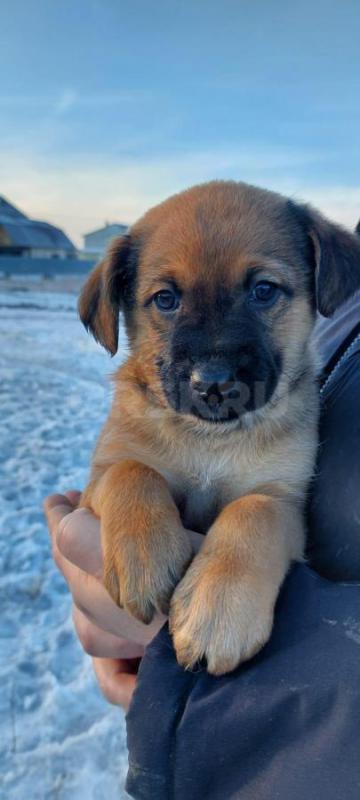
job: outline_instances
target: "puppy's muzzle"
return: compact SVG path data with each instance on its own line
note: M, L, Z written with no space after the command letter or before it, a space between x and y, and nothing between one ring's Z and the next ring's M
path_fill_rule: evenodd
M255 410L263 406L272 394L278 378L279 371L270 355L251 354L245 351L236 354L232 359L213 358L195 363L189 376L188 385L189 395L187 396L186 385L180 401L180 407L183 411L189 403L191 413L214 422L229 421L240 418L246 412Z

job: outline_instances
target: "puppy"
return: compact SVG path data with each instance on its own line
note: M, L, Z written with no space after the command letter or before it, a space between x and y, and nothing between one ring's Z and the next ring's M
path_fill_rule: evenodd
M115 240L104 260L94 270L82 291L79 306L82 322L112 355L117 351L119 312L123 314L130 345L130 356L116 373L113 406L95 450L90 481L81 502L100 517L104 565L104 583L116 603L147 624L156 610L170 614L170 625L179 663L188 669L205 656L210 674L224 674L259 651L271 634L275 601L291 561L303 559L304 541L303 511L306 491L313 469L317 443L318 397L311 334L317 309L327 317L360 285L360 240L352 234L328 222L315 211L276 194L239 182L211 182L178 194L149 211L126 235ZM187 528L207 533L199 553L193 558Z

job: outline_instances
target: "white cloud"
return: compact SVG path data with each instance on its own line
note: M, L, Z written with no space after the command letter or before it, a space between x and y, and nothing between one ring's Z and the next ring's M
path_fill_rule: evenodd
M67 89L62 92L60 96L56 101L54 107L55 113L60 115L65 113L71 109L76 103L78 96L75 90L71 89Z
M148 101L153 101L154 97L153 93L143 90L129 90L125 89L110 93L106 92L82 93L73 87L68 87L61 90L59 94L44 95L40 94L25 94L0 95L0 109L17 109L21 110L31 108L47 110L52 110L57 114L61 114L66 112L77 106L84 108L98 108L112 107L123 104L129 104Z
M356 187L348 187L344 185L334 185L332 186L314 186L304 187L302 191L298 192L294 198L309 202L322 211L327 217L353 230L360 218L360 185Z
M288 150L272 148L260 151L255 148L240 148L235 151L218 150L150 158L142 158L117 161L84 155L81 159L69 159L62 163L49 159L11 152L2 161L0 172L0 192L33 217L41 218L63 227L79 246L82 242L82 234L103 224L105 220L131 223L148 208L171 194L195 183L222 177L249 181L288 194L296 199L312 203L333 219L353 228L360 217L360 187L333 186L327 187L298 180L299 168L317 158Z

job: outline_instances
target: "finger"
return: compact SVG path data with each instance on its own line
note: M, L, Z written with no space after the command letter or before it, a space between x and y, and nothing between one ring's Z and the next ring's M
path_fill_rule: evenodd
M69 498L64 495L59 494L55 494L47 497L45 500L43 505L46 518L50 533L53 539L55 537L59 523L67 515L74 511L74 507Z
M44 510L50 536L52 545L52 550L53 558L59 570L64 574L64 560L58 548L57 541L57 533L59 524L65 517L69 517L73 511L73 506L69 498L64 495L56 494L46 498L44 502Z
M143 656L145 647L115 635L108 633L89 621L87 617L74 605L73 612L73 620L78 637L84 649L89 655L104 658L127 659L140 658Z
M101 690L107 700L112 704L121 706L126 712L128 711L136 683L136 674L126 671L133 666L122 660L93 658L92 661L95 673Z
M81 508L75 510L72 514L64 515L59 522L57 534L57 545L62 555L66 558L73 564L89 574L94 575L100 578L102 573L102 555L100 533L100 524L99 519L92 514L88 509Z
M146 646L158 632L166 620L163 615L157 614L149 625L144 624L116 605L102 584L95 578L82 572L68 562L67 562L63 573L72 593L74 602L81 612L93 623L98 627L109 633L137 643Z

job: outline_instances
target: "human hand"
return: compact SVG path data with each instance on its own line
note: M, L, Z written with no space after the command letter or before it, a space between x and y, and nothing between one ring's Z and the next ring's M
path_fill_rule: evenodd
M74 601L73 616L76 631L84 650L92 656L94 670L101 690L108 701L120 705L127 711L135 686L137 668L146 646L164 623L165 617L158 615L149 626L143 625L115 605L101 583L102 562L99 521L87 509L75 509L81 493L69 492L65 495L52 495L45 500L44 508L51 536L54 560L66 580Z
M62 495L52 495L45 500L44 506L52 542L54 560L67 582L74 601L73 619L79 639L86 652L93 656L93 665L101 690L109 702L122 705L127 711L136 682L136 672L145 648L165 622L165 616L158 614L149 625L144 625L115 604L101 583L102 561L99 520L85 508L76 509L81 493L72 491ZM195 551L199 548L203 537L189 531Z

